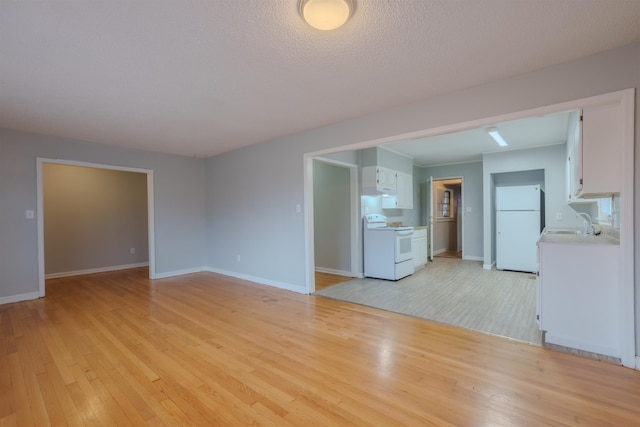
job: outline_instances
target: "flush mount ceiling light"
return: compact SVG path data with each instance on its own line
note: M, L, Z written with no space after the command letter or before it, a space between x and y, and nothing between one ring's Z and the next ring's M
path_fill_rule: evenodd
M300 13L304 20L311 26L317 29L326 31L336 29L343 25L348 20L352 13L353 9L353 0L300 0Z
M497 144L503 147L507 146L508 144L507 143L499 132L499 130L495 127L490 127L487 131L491 137L495 140Z

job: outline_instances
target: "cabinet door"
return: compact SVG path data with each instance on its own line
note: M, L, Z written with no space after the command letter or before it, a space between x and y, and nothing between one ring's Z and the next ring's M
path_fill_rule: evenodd
M623 132L623 118L620 104L616 103L586 108L583 111L581 154L580 160L581 182L582 186L581 192L582 197L591 197L604 196L620 192L621 184L621 152Z
M619 332L620 294L620 280L618 269L619 245L581 244L564 244L539 242L540 270L540 329L546 331L545 342L620 358L621 338Z
M427 241L426 235L421 237L415 238L412 243L413 243L413 256L414 268L418 268L425 265L427 262Z
M398 200L397 195L386 195L382 197L382 208L385 209L397 209L398 207Z
M542 270L543 272L542 263L540 243L537 243L537 261L536 300L536 319L539 329L543 330L542 308L542 304L543 298L542 299L543 288L544 282L543 281Z
M397 175L397 207L404 209L413 209L413 182L412 175L398 172Z
M576 200L582 191L582 164L581 160L582 154L582 113L581 111L571 115L572 123L570 123L571 129L571 133L568 139L569 148L568 157L568 175L569 201Z
M378 175L378 185L391 193L396 193L396 172L392 170L381 167L378 167L377 171Z

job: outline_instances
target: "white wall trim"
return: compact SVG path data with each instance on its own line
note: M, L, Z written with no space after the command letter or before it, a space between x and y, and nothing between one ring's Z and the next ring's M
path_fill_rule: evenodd
M28 293L18 294L5 297L0 297L0 305L31 300L37 299L40 297L39 292L30 292Z
M619 101L623 112L623 138L621 150L621 178L620 221L620 247L621 251L620 264L620 282L621 289L620 296L621 312L620 321L621 361L624 366L631 367L635 366L636 348L635 297L635 245L634 241L635 231L635 218L634 211L635 199L634 178L635 140L634 136L635 112L635 89L629 89L621 92Z
M71 160L36 157L37 205L37 237L38 259L38 294L41 298L45 296L45 272L44 266L45 262L44 251L44 222L43 209L44 203L43 194L42 169L44 163L48 163L72 166L77 166L138 173L143 173L147 175L148 227L148 231L149 275L150 279L156 278L155 249L155 223L154 184L153 171L148 169L92 163Z
M494 266L495 262L493 262L489 264L483 264L483 269L488 270L492 270L493 266ZM484 259L485 258L481 259L484 260Z
M350 277L354 277L350 271L345 271L327 268L317 267L316 265L315 270L317 272L324 273L343 276Z
M636 370L640 370L640 356L636 356L636 363L635 368Z
M434 257L442 253L448 252L446 248L439 248L441 249L433 250L432 252Z
M155 279L160 279L172 277L185 275L195 273L210 271L207 267L196 267L192 268L179 270L175 270L161 273L156 273L154 280Z
M304 286L299 286L283 282L276 281L255 276L243 274L216 268L208 267L204 270L206 271L236 278L256 283L258 284L270 286L299 293L306 294L311 293L307 291Z
M484 261L484 258L481 256L476 256L468 255L470 256L465 255L464 254L462 258L463 260L478 261Z
M304 192L305 217L304 219L306 248L305 267L306 276L304 293L309 294L315 291L315 250L314 227L314 214L313 203L314 199L313 184L313 156L303 156L304 166L304 174L303 178ZM220 274L226 274L221 271Z
M554 335L552 334L546 333L545 338L545 342L570 348L583 350L601 355L617 358L617 356L619 349L612 347L608 347L597 345L590 343Z
M62 272L45 274L45 279L50 279L82 275L121 270L143 267L150 265L147 261L142 263L138 263L105 267L81 270Z

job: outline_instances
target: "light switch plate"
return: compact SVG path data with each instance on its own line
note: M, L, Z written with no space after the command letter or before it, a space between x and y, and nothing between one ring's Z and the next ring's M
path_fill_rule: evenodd
M26 210L26 219L33 219L34 217L34 211L32 210Z

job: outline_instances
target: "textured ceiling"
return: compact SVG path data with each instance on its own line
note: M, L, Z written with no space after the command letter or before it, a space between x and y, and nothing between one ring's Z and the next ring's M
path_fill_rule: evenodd
M509 77L640 40L640 0L358 0L355 13L342 29L323 33L309 27L298 17L297 0L212 0L206 1L130 0L0 1L0 127L102 143L178 154L208 156L447 92Z

